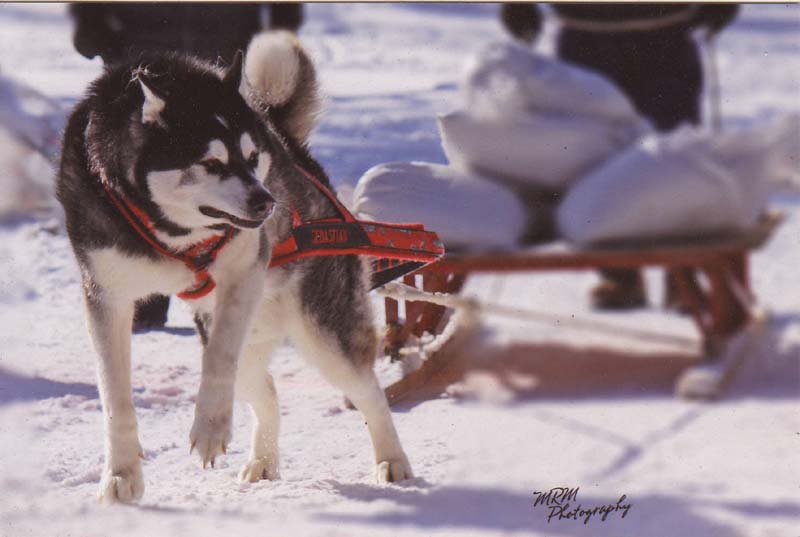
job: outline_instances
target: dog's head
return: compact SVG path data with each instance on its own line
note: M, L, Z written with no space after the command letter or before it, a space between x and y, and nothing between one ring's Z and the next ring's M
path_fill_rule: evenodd
M183 227L190 228L232 225L241 228L258 228L271 213L274 201L264 184L272 162L269 134L261 120L248 106L239 92L242 65L240 53L227 71L219 71L185 58L151 64L133 70L130 91L137 93L137 103L142 103L132 116L139 147L134 174L138 187L146 191L167 219Z

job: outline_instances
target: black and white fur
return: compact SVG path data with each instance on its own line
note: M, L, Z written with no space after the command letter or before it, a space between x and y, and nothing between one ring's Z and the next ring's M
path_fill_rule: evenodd
M234 394L249 404L255 420L250 458L240 474L242 480L276 479L279 474L278 436L279 414L274 381L266 369L272 350L287 339L363 412L373 442L379 482L397 481L413 476L398 438L385 397L372 370L376 347L375 332L367 293L369 273L365 260L352 256L313 258L266 270L272 246L290 234L292 205L306 220L336 215L333 207L294 166L298 164L329 185L328 177L307 151L306 142L320 107L313 65L292 34L279 32L258 35L249 48L244 70L237 63L225 70L182 56L158 56L133 66L112 68L94 83L87 98L76 107L66 130L57 194L65 209L68 233L82 273L88 322L98 359L98 375L106 435L106 460L99 493L105 501L133 501L143 494L141 454L131 390L130 335L135 301L155 293L172 294L191 288L195 276L180 262L161 255L136 234L105 194L102 181L143 209L155 225L158 240L177 251L232 226L240 230L208 269L218 285L211 295L191 302L203 340L202 374L189 442L199 452L204 467L225 451L231 439L231 419ZM272 209L272 197L276 200L274 214L259 228Z

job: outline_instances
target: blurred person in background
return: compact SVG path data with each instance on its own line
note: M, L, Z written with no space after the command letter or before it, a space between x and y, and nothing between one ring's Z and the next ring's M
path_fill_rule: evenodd
M75 25L73 44L78 52L90 59L99 55L106 64L124 61L134 61L143 53L157 51L177 51L189 53L213 62L220 59L228 64L238 50L245 50L251 38L263 29L283 29L297 32L303 21L303 5L299 3L270 3L250 4L228 3L219 4L181 3L148 4L130 3L82 3L70 5L70 9Z
M143 54L150 52L178 51L195 55L212 62L230 63L238 50L244 51L253 36L264 29L281 29L297 32L303 22L303 3L221 4L178 3L148 4L115 3L82 3L70 5L69 11L74 23L73 43L76 51L90 59L100 55L105 65L137 60ZM170 298L167 296L156 295L137 303L133 330L143 330L160 327L166 324Z
M650 120L658 131L666 132L684 123L699 124L701 120L701 103L703 84L703 72L699 46L693 35L698 30L705 30L707 39L715 36L735 18L739 8L737 4L552 4L550 8L561 26L557 40L557 54L560 59L600 73L615 83L629 98L638 112ZM647 300L641 271L632 269L601 270L602 282L592 290L592 304L599 309L630 309L646 306ZM502 24L511 35L529 45L536 41L542 26L542 12L535 3L508 3L501 6L500 17ZM667 275L666 306L680 306L672 279Z

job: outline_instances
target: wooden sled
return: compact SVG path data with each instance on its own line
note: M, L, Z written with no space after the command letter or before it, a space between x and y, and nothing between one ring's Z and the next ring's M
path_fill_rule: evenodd
M784 217L779 213L767 213L749 232L700 239L614 244L580 249L561 243L552 243L507 253L451 253L413 275L404 277L405 284L428 293L458 294L470 274L538 271L593 270L611 268L639 268L655 266L670 269L682 299L687 306L703 340L704 363L686 369L676 383L676 395L688 398L711 399L718 397L747 353L751 342L766 322L764 315L757 312L750 284L748 263L750 253L765 244ZM385 301L386 329L385 351L395 359L413 336L420 339L424 334L441 335L445 330L452 310L420 299L402 299L405 315L401 320L398 299L386 297ZM390 404L398 402L422 386L447 364L448 358L456 355L465 338L455 337L427 357L420 368L385 389Z

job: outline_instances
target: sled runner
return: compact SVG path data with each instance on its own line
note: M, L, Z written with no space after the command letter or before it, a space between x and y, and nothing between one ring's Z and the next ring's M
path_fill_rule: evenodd
M588 270L657 266L674 271L680 292L702 337L705 360L699 365L686 370L676 384L677 396L708 399L718 397L747 353L749 344L765 323L765 317L757 311L749 280L748 258L751 251L764 245L783 218L778 212L764 215L754 228L745 233L690 240L615 244L579 249L567 245L549 244L507 253L448 253L438 262L423 268L416 276L405 276L406 287L395 287L384 300L387 328L386 353L397 358L412 336L421 337L426 333L436 336L447 330L452 309L479 309L479 305L456 295L449 301L440 294L458 295L470 274L539 271ZM399 401L421 386L446 365L453 353L447 341L431 353L420 368L385 389L391 404ZM703 275L707 281L701 284L696 275ZM403 302L404 319L400 315L400 302Z

